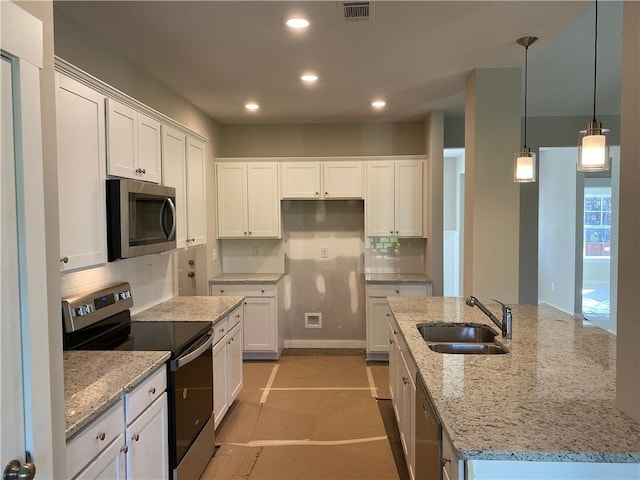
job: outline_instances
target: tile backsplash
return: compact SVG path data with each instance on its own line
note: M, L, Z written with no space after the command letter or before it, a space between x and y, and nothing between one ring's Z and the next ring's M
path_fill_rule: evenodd
M426 239L420 238L376 237L367 237L365 240L365 273L424 273Z

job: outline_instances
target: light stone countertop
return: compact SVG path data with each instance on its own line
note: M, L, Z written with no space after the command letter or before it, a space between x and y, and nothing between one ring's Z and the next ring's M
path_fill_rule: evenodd
M275 284L285 275L281 273L252 274L232 273L225 273L209 279L209 284L237 283L252 284Z
M616 408L615 397L616 365L616 337L600 329L583 325L573 317L547 306L513 305L513 339L505 342L511 352L503 355L443 355L430 350L415 327L418 322L475 322L495 326L478 308L466 307L462 298L422 297L388 297L388 303L432 398L436 409L460 459L636 463L640 462L640 424ZM486 303L487 307L500 319L501 311L498 305Z
M229 313L243 301L244 297L240 296L178 296L149 308L132 316L132 321L208 321L215 323Z
M65 422L66 439L68 440L94 419L113 405L128 392L159 368L164 366L171 352L98 351L65 351L63 355L64 375Z
M431 283L432 281L430 278L423 274L414 274L392 273L369 273L365 275L365 282L371 284L391 284L414 283Z

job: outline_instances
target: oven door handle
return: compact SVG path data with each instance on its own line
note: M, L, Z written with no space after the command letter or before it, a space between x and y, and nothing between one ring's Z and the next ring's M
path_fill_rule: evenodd
M213 343L213 333L214 332L210 331L199 345L192 347L196 349L194 351L193 349L182 356L171 361L170 366L171 371L175 371L179 368L186 365L197 358L208 349L210 349Z

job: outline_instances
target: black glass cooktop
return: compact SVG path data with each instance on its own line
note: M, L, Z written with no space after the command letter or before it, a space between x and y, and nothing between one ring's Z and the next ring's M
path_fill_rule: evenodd
M127 339L114 349L119 350L146 351L172 351L172 357L176 357L186 350L195 342L206 334L211 328L210 323L206 322L166 321L152 321L148 322L130 322L130 331Z

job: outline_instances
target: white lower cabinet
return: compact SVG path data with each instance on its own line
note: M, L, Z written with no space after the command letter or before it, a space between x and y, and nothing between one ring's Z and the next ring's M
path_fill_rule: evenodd
M244 296L243 309L244 316L243 341L243 359L277 359L284 348L284 334L283 323L279 320L283 315L282 309L284 305L283 290L281 281L275 284L261 284L231 283L227 282L221 283L210 283L210 294L225 296Z
M214 403L214 424L217 428L242 388L243 382L243 360L242 347L243 321L244 310L243 306L239 306L226 317L214 325L213 369Z
M160 480L169 478L168 437L168 418L166 388L166 366L151 375L133 390L127 393L111 408L94 420L68 442L66 450L68 478L96 480L101 479L125 479L129 480L148 479Z
M389 345L388 326L391 315L386 299L387 297L400 296L426 296L431 295L431 283L425 283L379 284L367 284L366 289L367 293L366 316L366 326L367 360L388 360L389 356Z

